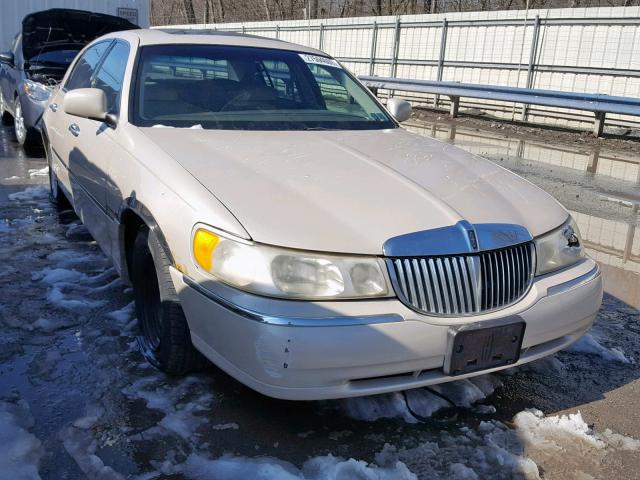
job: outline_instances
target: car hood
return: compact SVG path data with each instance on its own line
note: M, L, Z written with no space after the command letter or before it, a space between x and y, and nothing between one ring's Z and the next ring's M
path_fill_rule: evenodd
M233 213L255 241L301 249L349 253L381 254L384 241L399 235L453 225L462 220L473 223L505 223L523 225L534 236L551 230L567 220L567 211L548 194L527 181L487 160L474 156L446 143L416 135L401 129L358 131L236 131L160 128L143 128L144 133L195 177Z
M110 15L71 9L50 9L29 14L25 16L22 22L22 45L24 58L28 60L45 51L72 48L81 48L100 36L113 32L141 28L125 19Z

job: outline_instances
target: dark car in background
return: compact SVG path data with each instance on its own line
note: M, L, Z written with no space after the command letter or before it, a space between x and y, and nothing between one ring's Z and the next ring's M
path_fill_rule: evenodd
M13 121L16 138L20 145L39 143L40 120L50 97L78 52L94 39L111 32L140 28L126 19L110 15L79 10L63 9L51 9L30 14L24 17L21 31L15 37L10 51L0 54L0 116L3 122Z

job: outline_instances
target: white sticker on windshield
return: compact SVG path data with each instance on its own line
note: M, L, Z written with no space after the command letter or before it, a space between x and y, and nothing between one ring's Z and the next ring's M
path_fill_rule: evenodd
M299 56L307 63L320 65L332 67L337 68L341 68L340 64L334 59L321 56L308 54L304 54L300 53Z

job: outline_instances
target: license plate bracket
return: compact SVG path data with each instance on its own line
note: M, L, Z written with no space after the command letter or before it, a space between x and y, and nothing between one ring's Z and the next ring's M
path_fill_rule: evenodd
M450 328L448 334L448 353L445 359L444 371L447 375L454 376L515 364L519 359L526 323L519 317L495 324L478 323L461 327L457 329Z

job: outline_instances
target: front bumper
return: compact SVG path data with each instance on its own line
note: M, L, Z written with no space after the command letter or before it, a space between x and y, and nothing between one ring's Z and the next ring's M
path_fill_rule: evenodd
M25 124L25 127L31 130L41 131L42 125L42 118L49 100L41 101L35 100L24 93L19 93L22 107L22 112Z
M569 269L536 279L529 293L515 305L489 314L458 318L429 317L412 311L395 299L331 302L307 302L270 299L247 294L204 278L189 278L173 268L171 274L190 327L193 344L214 363L241 382L268 396L294 400L312 400L377 394L456 380L501 369L505 367L452 377L445 374L443 370L447 346L447 333L450 327L519 315L527 323L519 365L555 353L579 339L593 323L602 301L602 283L598 267L592 260L586 259Z

